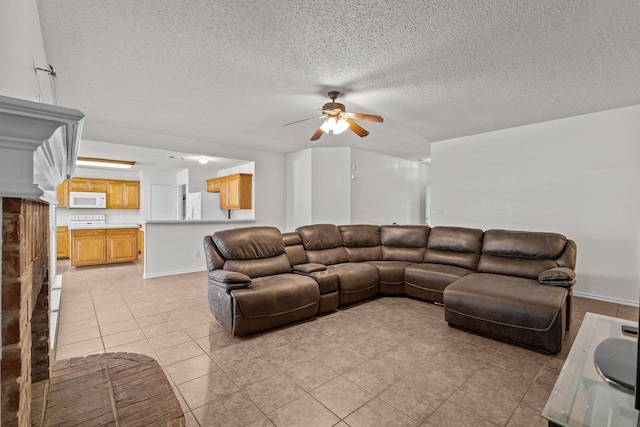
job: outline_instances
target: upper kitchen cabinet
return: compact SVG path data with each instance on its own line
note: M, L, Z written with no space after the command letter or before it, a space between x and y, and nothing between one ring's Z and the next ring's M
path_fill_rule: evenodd
M251 209L252 205L252 174L237 173L207 180L207 192L220 192L220 209Z
M73 178L65 181L57 187L56 193L58 202L58 208L69 208L69 192L93 192L106 193L106 209L140 209L140 181L116 180L92 178Z
M107 209L140 209L140 181L123 181L109 180L106 184L106 192L107 196L106 201L106 205Z
M94 192L107 193L107 182L106 180L86 178L72 178L69 183L69 192Z
M64 180L56 189L56 196L58 204L57 207L62 208L69 208L70 203L69 200L69 180Z

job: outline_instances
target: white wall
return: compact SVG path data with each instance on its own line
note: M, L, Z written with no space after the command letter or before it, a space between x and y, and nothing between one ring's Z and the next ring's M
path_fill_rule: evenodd
M287 154L287 230L291 231L300 226L323 223L340 224L349 224L351 220L351 190L350 169L351 149L347 147L318 147Z
M293 230L299 226L317 223L349 224L354 223L383 224L399 223L406 224L425 224L426 208L426 191L429 180L429 171L427 165L358 149L347 148L316 147L287 154L287 230Z
M287 230L291 231L300 226L307 225L312 223L312 176L311 172L312 156L312 149L307 149L287 154Z
M0 8L0 95L53 104L52 78L46 73L39 70L36 74L35 68L48 68L37 7L35 0L1 0Z
M190 169L189 174L188 192L193 192L206 191L206 180L216 177L217 175L216 173L210 170L206 170Z
M380 224L426 224L426 195L429 178L428 165L412 161L387 156L359 149L351 149L351 171L353 178L351 182L351 223Z
M185 185L187 192L189 192L190 182L190 170L188 169L183 169L176 172L176 185ZM193 190L196 191L198 190Z
M351 190L350 169L351 149L347 147L327 148L312 148L312 159L311 172L312 190L311 194L312 204L312 223L347 224L351 223Z
M576 293L617 302L638 304L640 279L640 105L432 143L432 225L459 225L486 229L497 228L559 232L576 241L578 249Z

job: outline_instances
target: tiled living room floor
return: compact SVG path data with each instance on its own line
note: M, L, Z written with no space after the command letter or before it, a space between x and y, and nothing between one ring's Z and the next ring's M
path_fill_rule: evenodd
M156 358L163 367L183 407L188 426L501 426L547 426L540 414L586 311L635 320L639 317L637 308L575 297L572 325L562 353L557 356L547 355L449 327L444 321L442 307L406 298L380 298L300 324L241 339L230 337L214 320L208 309L205 272L142 280L142 266L137 264L76 268L61 260L58 264L58 273L63 275L63 287L57 347L57 360L107 351L121 351L143 353Z

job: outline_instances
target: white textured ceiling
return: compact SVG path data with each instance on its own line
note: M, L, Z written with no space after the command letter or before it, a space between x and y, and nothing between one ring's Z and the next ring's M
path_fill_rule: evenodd
M429 157L429 142L630 105L640 104L640 2L636 0L476 0L313 1L131 0L37 0L47 56L57 73L56 85L59 105L81 109L87 116L85 129L89 138L101 140L101 135L91 133L92 124L109 125L288 153L316 145L357 147L409 159ZM341 90L348 111L383 115L385 123L359 122L372 133L362 140L350 132L324 136L316 143L308 141L320 121L309 121L285 127L281 124L316 115L330 90Z

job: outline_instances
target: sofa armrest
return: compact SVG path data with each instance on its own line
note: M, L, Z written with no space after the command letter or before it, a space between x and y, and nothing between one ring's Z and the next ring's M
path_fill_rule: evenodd
M306 263L304 264L298 264L293 267L293 272L296 273L308 275L314 273L327 270L327 267L325 265L317 263Z
M216 269L208 273L209 283L228 291L235 289L244 288L248 287L251 283L251 278L248 276L242 273L226 270Z
M302 275L313 278L318 283L320 294L322 295L338 291L339 285L339 280L338 276L335 272L329 273L327 266L319 263L306 263L293 266L293 273Z
M576 282L576 277L575 272L571 269L567 267L554 267L556 268L551 268L544 271L539 275L538 280L540 283L548 285L566 287L572 287Z

